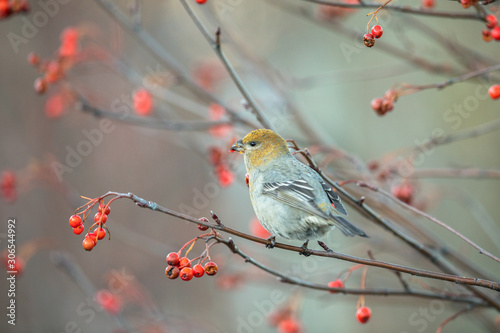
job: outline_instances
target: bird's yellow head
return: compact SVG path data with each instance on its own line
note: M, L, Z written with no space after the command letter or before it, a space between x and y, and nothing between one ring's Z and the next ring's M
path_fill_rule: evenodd
M279 135L273 131L268 129L258 129L249 133L242 139L233 144L230 151L237 151L245 155L245 162L248 169L265 165L279 157L285 155L290 154L285 140Z

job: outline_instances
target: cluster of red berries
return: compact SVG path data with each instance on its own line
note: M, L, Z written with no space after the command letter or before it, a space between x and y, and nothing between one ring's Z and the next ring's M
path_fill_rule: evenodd
M218 271L218 267L216 263L211 261L207 262L204 266L201 265L202 261L200 259L200 263L196 264L192 267L191 266L192 261L185 257L181 258L179 253L175 252L172 252L167 255L166 260L168 265L165 271L166 276L170 279L175 279L179 277L184 281L189 281L194 277L198 278L202 277L205 273L210 276L215 275Z
M6 18L14 14L23 13L27 13L30 9L28 2L25 0L20 1L18 0L11 0L13 1L5 0L0 0L0 19L2 18Z
M43 75L35 80L34 85L35 91L41 94L45 92L50 84L56 83L58 81L63 77L65 72L72 66L72 61L79 51L79 42L81 35L78 29L74 27L69 27L62 31L60 38L61 42L58 52L57 58L49 61L41 61L39 56L31 52L28 57L28 62L32 65L38 68L39 71L43 73Z
M214 166L214 170L217 177L219 183L222 187L226 187L230 185L234 182L235 177L233 171L229 168L227 156L220 147L212 146L209 149L209 159L210 163Z
M151 114L153 109L153 101L151 93L147 89L141 88L134 91L132 97L133 102L134 110L137 115L143 116L147 116Z
M2 196L5 200L6 201L10 203L16 200L17 198L17 184L16 177L15 173L11 170L5 170L4 172L3 170L0 180L0 191Z
M364 44L365 46L369 47L373 47L375 43L375 39L376 39L380 38L383 34L383 29L379 24L372 26L371 33L368 33L363 36Z
M497 17L492 14L489 14L485 16L485 20L487 29L482 30L482 36L484 41L488 42L492 40L493 39L497 41L500 41L500 26L498 26L498 21Z
M95 227L94 231L90 232L90 230L85 236L82 245L85 250L90 251L97 245L97 241L104 239L106 235L109 231L105 225L108 216L110 212L109 204L105 205L101 203L98 208L98 212L94 215L94 223L89 229L89 230ZM73 232L77 235L80 235L84 230L85 215L85 211L79 214L83 215L83 219L77 214L71 216L69 220L69 225L73 228Z
M394 102L396 101L398 96L396 91L393 89L389 89L384 95L382 98L374 98L371 102L371 106L374 111L380 116L384 115L388 112L393 110L394 106Z

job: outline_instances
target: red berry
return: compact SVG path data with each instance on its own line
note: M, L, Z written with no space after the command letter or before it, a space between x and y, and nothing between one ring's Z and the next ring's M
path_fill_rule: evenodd
M165 271L165 275L170 279L175 279L179 276L180 272L180 271L178 267L169 265L166 269Z
M230 185L234 182L234 177L235 179L234 173L230 170L226 166L221 164L216 169L216 173L218 177L219 182L222 187L226 187Z
M422 0L422 6L426 8L430 8L434 7L435 3L434 0Z
M213 262L209 262L205 264L204 269L207 274L208 275L212 276L216 274L218 270L217 264Z
M245 182L248 189L249 187L249 174L247 173L245 177Z
M109 215L110 211L110 207L108 206L105 211L105 215ZM97 211L102 213L102 209L105 207L103 205L99 205L98 209L99 210Z
M81 225L82 224L82 220L80 216L76 215L70 216L69 223L72 228L75 228Z
M209 159L211 164L213 165L217 165L221 163L222 157L222 150L218 147L213 146L209 148Z
M146 89L140 88L142 89L137 89L133 94L133 99L134 109L136 113L137 114L141 116L146 116L150 114L151 114L153 105L152 97L150 93Z
M74 234L79 235L84 231L84 227L81 223L79 226L73 228L73 230Z
M187 267L191 267L191 264L189 259L185 257L182 257L179 261L179 267L182 268Z
M414 194L414 188L411 184L407 183L403 183L393 187L392 190L392 195L399 199L400 200L408 204L411 204Z
M382 107L381 107L384 112L387 112L393 110L394 105L393 104L393 100L385 99L382 102Z
M111 314L115 315L120 311L122 307L122 303L120 299L114 294L107 290L100 290L96 293L95 298L98 304L106 311Z
M361 307L357 310L356 315L357 320L361 323L365 323L368 322L371 316L372 312L370 308L365 306Z
M302 332L302 326L300 322L296 319L292 318L287 318L280 321L277 328L279 333L298 333Z
M491 35L491 31L487 29L483 29L482 32L482 37L484 41L489 42L491 41L492 37Z
M496 27L491 30L491 34L492 38L496 40L500 40L500 27L498 26Z
M372 109L378 112L381 108L382 104L382 99L380 98L374 98L373 100L372 98L371 105Z
M46 91L48 84L47 86L47 82L44 78L38 77L34 82L34 88L37 93L42 94Z
M199 264L195 265L192 270L194 271L193 272L194 276L198 278L203 276L205 272L204 268Z
M485 16L486 24L487 28L491 29L497 26L498 21L496 17L497 16L491 15L493 14L489 14Z
M40 59L38 55L32 52L28 54L28 60L29 64L33 65L34 66L38 65L40 63Z
M383 35L383 29L380 25L376 24L378 25L373 26L371 30L372 35L376 38L378 39L379 38Z
M463 8L467 8L471 6L472 5L471 0L462 0L460 1Z
M496 84L491 86L488 91L489 94L492 99L498 99L500 96L500 85Z
M52 95L46 100L45 105L45 113L48 118L57 118L61 116L65 111L67 107L68 102L67 95L59 93L57 93Z
M167 264L173 266L178 266L179 264L179 254L175 252L172 252L168 254L166 258Z
M105 229L99 229L99 228L95 230L96 235L98 240L102 240L106 235L106 233Z
M94 222L100 222L105 223L107 220L107 215L105 214L100 213L102 212L97 212L94 217ZM101 219L101 214L102 216L102 222Z
M333 288L343 288L345 287L343 281L339 279L337 279L328 283L328 287ZM331 293L336 293L336 291L328 291Z
M197 0L195 1L199 4L203 4L206 3L207 0Z
M86 236L83 241L82 244L83 248L88 251L91 251L94 247L96 244L93 238Z
M250 223L250 230L252 235L262 238L266 239L270 237L271 235L262 225L258 219L257 217L253 217Z
M183 267L180 272L180 276L183 281L188 281L192 279L193 277L193 270L189 267Z
M373 47L375 43L375 40L373 34L369 33L368 33L363 36L364 44L365 46L369 47Z

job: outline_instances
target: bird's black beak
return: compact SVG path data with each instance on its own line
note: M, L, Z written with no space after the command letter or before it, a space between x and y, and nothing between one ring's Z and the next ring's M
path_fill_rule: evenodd
M230 149L230 151L231 153L237 151L241 153L243 153L244 149L243 142L242 140L239 140L233 144Z

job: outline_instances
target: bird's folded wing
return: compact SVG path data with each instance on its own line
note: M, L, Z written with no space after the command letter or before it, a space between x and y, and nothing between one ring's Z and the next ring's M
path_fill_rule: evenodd
M284 181L280 182L266 183L264 185L263 194L269 195L281 202L314 215L316 215L325 219L329 219L330 215L318 207L315 202L314 188L304 179L298 179L296 180Z
M321 184L324 190L327 194L330 200L330 201L334 206L335 210L344 215L347 216L347 212L344 207L339 196L323 181L321 179Z

